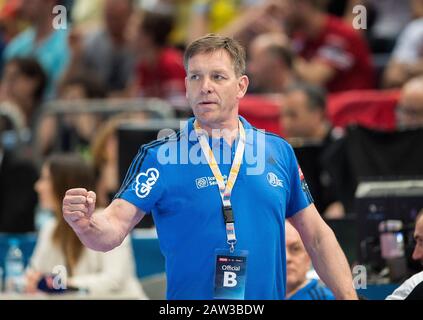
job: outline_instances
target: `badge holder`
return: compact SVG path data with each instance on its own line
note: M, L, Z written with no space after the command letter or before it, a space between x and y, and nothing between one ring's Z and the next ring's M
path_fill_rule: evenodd
M235 250L221 249L215 249L215 274L214 299L229 300L243 300L245 297L245 288L247 272L247 263L248 251L244 250Z

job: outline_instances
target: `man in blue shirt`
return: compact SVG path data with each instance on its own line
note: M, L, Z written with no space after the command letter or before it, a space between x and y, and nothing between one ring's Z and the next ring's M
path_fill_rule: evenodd
M307 278L307 274L311 267L311 260L303 244L300 236L291 223L286 222L285 228L286 246L287 278L287 300L334 300L335 298L330 290L316 279L311 279Z
M186 83L186 95L195 115L179 133L143 146L130 167L121 188L111 205L101 212L95 210L95 193L82 188L68 190L63 201L63 216L85 245L95 250L107 251L117 246L146 213L151 211L155 220L161 248L166 258L167 294L168 299L243 299L284 299L286 270L285 245L285 219L289 218L301 235L318 273L339 299L356 299L348 263L331 230L323 221L314 206L306 184L291 147L280 137L258 131L238 115L238 103L247 90L249 81L245 73L245 51L239 44L230 38L209 35L195 41L187 48L184 61L187 72Z

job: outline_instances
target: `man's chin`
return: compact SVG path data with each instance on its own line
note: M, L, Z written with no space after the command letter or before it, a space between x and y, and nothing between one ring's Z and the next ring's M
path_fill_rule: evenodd
M207 111L205 112L198 113L197 112L196 117L201 123L205 125L216 122L216 118L213 111Z

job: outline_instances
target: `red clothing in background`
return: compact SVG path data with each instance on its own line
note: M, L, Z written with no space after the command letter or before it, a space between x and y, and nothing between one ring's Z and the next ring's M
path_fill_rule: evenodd
M186 73L183 64L183 56L181 52L172 48L164 48L160 53L157 59L157 63L153 64L142 61L139 62L136 68L136 81L138 88L138 92L140 96L167 98L173 95L180 94L185 95L185 85L184 81Z
M336 74L326 85L328 92L337 92L356 89L369 89L374 88L375 80L370 51L365 40L361 37L360 33L340 19L336 17L328 15L321 33L313 39L308 39L302 34L295 34L293 41L293 48L295 52L309 62L313 60L317 60L328 64L336 70Z

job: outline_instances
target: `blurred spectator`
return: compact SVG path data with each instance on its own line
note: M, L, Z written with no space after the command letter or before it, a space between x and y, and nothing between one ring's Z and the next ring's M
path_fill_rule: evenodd
M287 0L285 10L287 27L293 38L293 50L300 56L295 63L297 73L301 79L313 84L325 86L329 92L336 92L355 89L366 89L374 87L374 76L370 53L365 41L357 31L337 17L326 14L320 0Z
M226 27L238 17L241 16L244 11L265 1L261 0L193 0L192 4L190 22L188 29L188 34L187 43L191 42L197 38L208 33L220 33L221 30Z
M415 227L414 238L415 242L416 242L412 257L415 260L420 262L422 267L423 267L423 210L421 210L416 219L416 223Z
M409 23L398 39L388 65L386 68L383 81L384 87L401 87L406 81L415 76L419 75L423 75L423 17L422 17Z
M89 150L89 146L100 124L101 120L99 115L88 112L74 114L67 114L59 118L55 116L47 116L43 118L43 135L40 139L40 148L42 156L49 154L54 150L69 151L75 151L88 156ZM104 99L106 96L106 91L102 83L96 78L88 73L73 73L67 75L59 85L59 99L71 101L75 101L76 105L86 99Z
M285 33L285 27L284 25L286 1L274 0L264 0L262 1L258 1L255 5L247 7L244 11L239 14L236 19L225 27L219 33L236 39L245 46L248 46L252 39L263 33Z
M366 7L367 11L369 43L373 52L380 53L387 53L391 52L397 37L412 17L412 3L415 0L405 0L401 1L395 0L361 0L362 4ZM369 20L372 19L371 15L374 15L373 20L375 21L369 26Z
M7 61L14 57L25 57L32 56L41 64L48 77L47 97L50 98L54 96L55 85L68 64L69 58L69 51L67 43L68 33L66 29L54 29L53 21L54 17L53 11L53 7L58 4L60 0L32 0L26 1L22 9L23 17L29 20L30 24L29 28L21 33L9 43L4 52L4 59Z
M23 0L2 0L0 3L0 57L3 57L3 52L8 42L12 39L18 34L27 26L20 15ZM0 64L0 75L3 71L3 59L1 59Z
M86 163L77 155L55 155L49 158L42 167L41 176L35 186L41 206L50 210L55 213L55 219L50 221L43 225L27 272L27 292L35 292L41 280L46 280L48 285L48 277L53 271L55 267L61 265L66 267L67 272L66 287L88 290L89 294L98 296L119 295L129 298L146 298L138 282L135 272L135 266L130 239L126 238L120 246L109 252L105 253L93 251L84 247L72 229L67 225L62 216L61 203L67 189L80 185L83 185L90 190L94 190L95 181L93 168Z
M407 280L390 295L385 300L423 300L423 271L419 272Z
M287 300L335 300L333 293L323 284L317 279L307 279L307 273L311 268L311 260L304 246L300 236L296 229L292 226L290 222L285 221L286 254L286 259L287 275L286 284Z
M332 15L342 18L348 22L350 22L350 18L349 17L351 13L352 15L352 8L354 5L363 4L363 0L323 0L327 2L326 7L326 12Z
M410 0L411 4L412 11L413 17L414 18L418 18L423 17L423 1L421 0Z
M251 88L248 92L261 93L281 93L286 87L294 82L295 78L293 67L293 62L294 58L289 45L289 40L281 34L277 33L266 33L255 38L249 46L248 57L248 71L251 81Z
M173 26L173 20L172 16L165 14L150 12L145 12L142 18L138 36L139 54L139 59L136 69L135 82L132 89L133 95L137 96L158 97L167 99L171 102L185 97L185 73L182 53L178 50L168 46L168 38Z
M407 280L389 296L385 299L390 300L423 300L423 271L418 273ZM415 260L420 262L423 267L423 211L422 209L416 218L416 224L414 234L415 243L416 242L412 257Z
M14 233L31 232L35 230L34 221L34 213L37 201L36 195L33 189L33 185L37 179L37 172L33 164L17 155L14 151L5 149L2 144L5 132L7 128L5 126L6 122L3 114L0 118L0 233Z
M287 87L285 93L281 119L285 133L288 138L302 138L322 141L329 138L330 134L330 125L325 115L326 97L324 90L319 87L303 83L298 83Z
M101 23L102 19L102 14L104 6L104 0L92 0L88 1L84 0L74 0L71 14L73 25L83 26L85 28L90 29L98 27Z
M397 124L399 128L408 128L423 127L423 76L419 76L421 77L414 78L408 81L402 88L400 100L396 110L397 112Z
M36 130L40 116L42 99L45 91L47 80L45 73L37 61L32 58L21 58L17 57L9 60L5 67L1 82L0 93L0 100L1 102L0 109L6 109L15 114L19 124L25 132L25 136L21 136L25 145L24 152L31 156L33 153L33 144L37 139L38 134Z
M107 121L98 129L96 136L92 143L91 150L94 165L96 170L97 178L97 182L96 189L97 197L96 201L100 206L105 207L109 205L120 185L118 168L118 143L117 130L120 124L124 121L123 117L118 116Z
M282 115L281 120L283 129L288 139L293 145L300 165L308 181L311 192L315 200L316 206L325 218L341 218L345 215L344 208L338 200L337 194L330 177L324 168L322 159L327 149L339 138L336 130L332 130L330 124L326 118L325 113L326 99L325 92L321 88L306 84L297 83L289 87L285 90L285 96L283 100ZM303 155L301 147L296 149L296 146L303 146L309 144L320 147L313 148L311 160L309 154L306 149Z
M104 0L104 27L97 31L90 33L84 37L80 27L73 30L70 39L70 45L72 49L72 62L67 72L71 73L75 71L81 72L90 73L105 84L109 96L123 95L123 91L127 86L133 71L135 58L128 34L130 19L134 11L133 0Z

